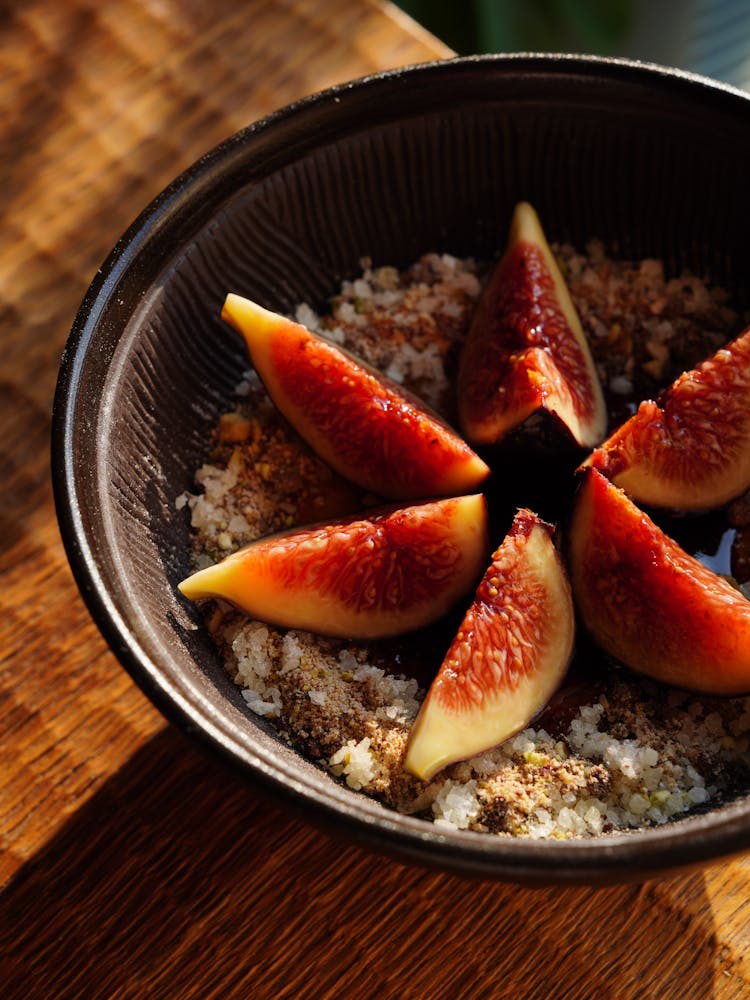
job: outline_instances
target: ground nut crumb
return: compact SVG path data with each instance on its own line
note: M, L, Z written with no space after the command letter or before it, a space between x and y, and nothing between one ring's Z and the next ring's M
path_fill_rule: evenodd
M562 692L537 722L495 749L448 768L426 783L402 770L409 734L435 662L423 670L424 642L416 655L398 645L349 643L251 621L219 601L207 607L207 624L250 711L275 726L281 737L352 789L375 796L392 808L454 828L535 839L601 836L614 831L662 824L747 787L750 758L750 698L703 699L603 668L595 681ZM738 332L739 319L727 305L725 295L691 275L668 279L659 261L623 262L608 257L602 244L593 240L582 254L567 246L554 247L592 349L612 414L627 415L638 398L652 394ZM197 471L195 492L177 497L176 506L190 511L196 566L207 564L261 536L299 524L358 511L379 501L340 479L309 450L273 407L254 373L247 372L238 385L235 409L221 418L207 462ZM453 384L459 350L488 269L448 255L427 254L405 271L364 261L360 277L346 282L323 314L303 304L296 309L296 320L347 348L419 394L451 420L455 415ZM738 526L750 525L750 503L737 501L730 512Z

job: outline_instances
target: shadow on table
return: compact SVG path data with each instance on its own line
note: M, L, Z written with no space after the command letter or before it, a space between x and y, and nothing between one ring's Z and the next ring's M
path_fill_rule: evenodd
M696 873L638 887L529 889L477 882L395 863L336 841L279 810L234 773L204 755L169 727L158 734L91 798L40 853L21 869L0 898L0 974L4 997L232 997L417 997L610 998L712 996L717 944L703 874Z
M0 569L4 568L6 555L23 536L33 531L39 519L39 513L44 504L51 506L48 459L50 424L49 416L36 404L23 388L10 381L0 380L0 481L3 485L3 501L0 510Z

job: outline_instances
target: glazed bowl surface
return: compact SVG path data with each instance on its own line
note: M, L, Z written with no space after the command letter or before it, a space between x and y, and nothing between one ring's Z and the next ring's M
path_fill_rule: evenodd
M487 56L452 60L376 75L305 99L234 135L186 171L146 209L116 245L86 294L61 362L53 425L53 480L62 535L77 582L98 626L127 670L166 715L314 821L389 855L473 876L530 883L606 882L645 877L741 851L750 846L750 802L745 795L712 810L656 828L589 839L536 841L449 830L396 813L349 789L289 748L266 721L252 715L226 672L196 608L181 598L176 586L191 570L188 511L176 509L175 498L191 486L218 414L227 409L246 362L241 344L218 317L226 291L235 290L281 313L303 301L319 307L360 269L360 259L403 267L430 250L489 260L501 249L512 208L521 199L535 204L550 238L582 247L595 235L626 258L658 257L670 274L686 267L726 287L736 307L746 308L750 265L750 96L681 72L624 61L568 56Z

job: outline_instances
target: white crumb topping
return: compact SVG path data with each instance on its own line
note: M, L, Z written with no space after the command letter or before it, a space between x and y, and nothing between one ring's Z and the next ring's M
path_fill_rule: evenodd
M404 773L403 762L410 731L424 693L399 656L389 661L381 648L326 639L298 630L284 630L250 620L220 604L210 609L209 626L250 711L273 723L283 737L353 789L375 796L394 809L423 816L442 826L533 838L596 836L612 831L661 824L712 802L746 780L750 759L750 698L702 699L611 673L586 689L572 713L539 721L492 750L446 769L427 783ZM334 505L360 509L373 499L351 492L295 437L271 405L252 371L237 384L237 407L220 426L213 455L195 474L195 491L177 496L175 506L190 511L196 566L207 565L256 538L303 521L321 520ZM722 293L690 275L668 280L659 261L621 262L609 258L595 240L581 254L566 245L555 249L589 340L605 390L624 405L646 386L664 384L676 369L693 366L698 348L705 355L726 339L735 320ZM296 320L359 355L450 417L457 354L485 275L474 261L429 253L404 272L363 260L361 276L345 283L327 311L299 304Z

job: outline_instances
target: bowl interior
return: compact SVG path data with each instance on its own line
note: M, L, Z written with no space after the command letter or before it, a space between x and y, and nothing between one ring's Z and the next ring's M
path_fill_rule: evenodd
M55 482L63 534L80 587L105 635L134 677L167 713L324 820L332 820L372 846L469 873L527 880L614 878L733 851L750 842L750 818L744 801L652 831L587 842L536 844L441 830L391 812L343 787L290 751L267 724L249 714L192 607L178 597L175 586L190 570L188 514L174 507L205 455L209 432L247 366L239 341L218 318L226 291L236 291L282 312L303 301L320 307L366 255L376 264L405 265L429 250L489 259L501 249L514 203L524 198L536 205L549 236L581 247L595 235L622 257L656 256L672 274L684 265L730 289L735 306L747 305L750 103L738 93L675 73L618 62L569 58L487 58L462 60L379 76L303 102L238 135L193 167L146 210L116 248L84 301L63 361L55 412Z

